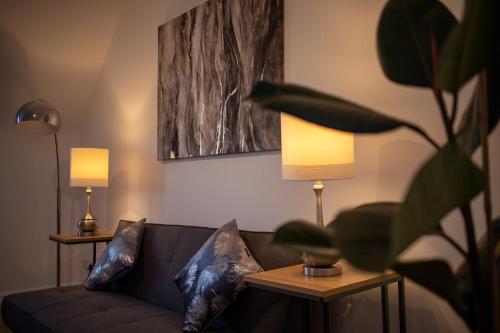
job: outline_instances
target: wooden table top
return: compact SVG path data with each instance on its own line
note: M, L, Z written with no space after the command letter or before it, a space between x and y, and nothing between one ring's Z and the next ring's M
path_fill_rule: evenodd
M112 240L114 232L110 231L99 231L98 234L91 236L80 236L73 234L52 234L48 236L50 240L65 244L76 244L87 243L102 242L106 242Z
M303 275L303 265L296 265L267 271L254 274L246 275L243 280L250 286L254 287L311 299L320 300L326 302L336 298L377 287L403 279L401 275L392 271L388 271L385 273L372 273L359 270L346 263L341 261L343 272L341 275L328 277L312 277Z

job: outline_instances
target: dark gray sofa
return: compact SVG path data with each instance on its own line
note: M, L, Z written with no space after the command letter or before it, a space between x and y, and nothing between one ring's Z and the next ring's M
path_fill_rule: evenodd
M4 322L13 332L139 332L181 332L183 317L183 301L180 293L173 281L175 275L216 229L211 228L173 225L146 224L146 228L138 262L132 271L112 287L112 291L89 291L80 286L51 289L10 295L4 298L2 305L2 314ZM305 301L251 288L247 288L222 314L207 331L226 332L307 332L307 305ZM297 255L269 246L273 233L240 231L241 235L255 259L267 270L297 263L299 259Z

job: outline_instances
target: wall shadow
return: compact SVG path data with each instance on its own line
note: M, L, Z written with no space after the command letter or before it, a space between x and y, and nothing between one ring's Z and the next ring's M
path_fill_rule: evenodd
M108 201L106 217L108 222L108 227L110 230L114 230L119 222L117 217L121 217L126 215L128 211L128 194L129 186L128 171L124 169L115 173L113 177L111 178L108 190Z

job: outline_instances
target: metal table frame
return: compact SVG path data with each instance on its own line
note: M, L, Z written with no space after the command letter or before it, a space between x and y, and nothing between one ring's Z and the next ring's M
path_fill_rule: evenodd
M57 234L49 235L49 240L57 242L56 279L56 287L60 287L61 283L61 271L60 248L60 244L68 245L83 244L93 243L93 249L92 264L89 268L89 273L96 262L96 247L97 243L101 243L105 242L107 245L112 239L113 235L109 232L101 232L103 233L93 236L86 236L78 237L71 235Z
M246 282L247 286L274 292L318 302L322 304L323 310L323 327L325 333L331 333L332 331L331 327L332 319L331 302L340 298L376 288L380 288L381 296L381 300L382 328L384 333L390 333L389 303L388 286L393 283L398 283L398 289L399 324L400 333L406 333L406 314L405 303L404 280L404 276L398 276L393 278L378 282L376 282L360 287L356 287L334 295L329 297L321 297L303 293L280 289L279 287L274 287L251 282L249 281Z

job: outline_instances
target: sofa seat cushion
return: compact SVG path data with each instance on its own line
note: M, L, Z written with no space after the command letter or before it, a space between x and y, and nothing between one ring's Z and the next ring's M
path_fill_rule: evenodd
M117 293L102 291L89 291L80 286L13 294L4 298L2 305L3 318L6 320L5 324L15 332L100 332L104 333L119 332L181 332L183 317L181 313L171 311L162 307L145 302L136 298Z

